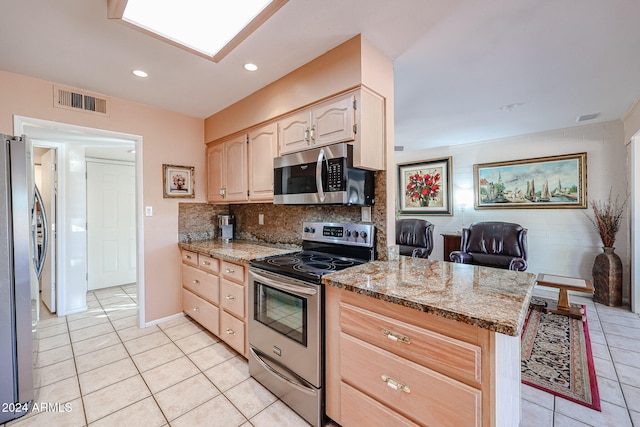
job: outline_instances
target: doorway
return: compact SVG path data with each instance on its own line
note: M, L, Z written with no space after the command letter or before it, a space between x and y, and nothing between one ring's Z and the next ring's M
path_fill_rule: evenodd
M57 237L56 249L57 257L55 277L57 284L55 291L55 308L58 315L67 315L87 310L88 272L87 235L87 200L86 163L87 157L120 161L130 161L135 170L134 189L133 215L135 242L133 256L136 266L144 266L142 206L142 137L134 135L19 116L14 116L14 134L19 135L27 135L37 147L56 147L57 177L56 233ZM138 325L144 328L144 268L136 268L134 274L138 297Z
M34 173L35 183L40 195L36 208L41 212L37 226L37 241L38 251L46 253L39 281L40 301L51 315L56 312L56 298L57 276L56 272L57 246L56 238L57 172L56 164L57 160L57 149L50 147L41 147L34 144L33 149Z
M135 205L135 164L128 162L118 162L111 160L87 158L87 225L88 291L136 283Z

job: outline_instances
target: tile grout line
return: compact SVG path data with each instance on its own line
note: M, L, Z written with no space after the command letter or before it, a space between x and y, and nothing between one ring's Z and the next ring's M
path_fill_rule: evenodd
M82 404L85 426L88 426L88 421L85 402L84 403L84 398L81 385L79 379L78 367L77 367L75 351L71 337L71 332L69 328L69 319L65 314L65 324L67 328L67 332L69 336L69 339L74 367L75 373L76 373L75 377L78 388L80 395L80 399Z
M625 408L627 412L630 421L633 425L631 414L628 401L626 396L622 387L622 383L619 376L617 366L612 357L608 339L607 334L602 326L600 321L600 325L603 332L603 336L606 344L607 350L609 354L614 371L616 375L617 382L620 389L621 394L625 404ZM600 314L598 308L598 304L594 303L595 307L598 314L598 318L600 318Z
M97 296L96 297L98 302L105 313L109 322L113 328L120 343L123 347L128 356L146 387L161 413L167 424L169 426L169 421L156 400L154 395L151 391L147 383L142 374L133 360L132 356L123 341L113 323L112 319L109 317L107 312ZM99 418L93 421L94 423L106 417L114 414L120 411L144 400L146 397L129 404L124 407L114 411ZM136 304L136 310L138 310L137 300L133 302L137 303ZM133 377L134 376L125 379L118 382L121 382ZM126 291L122 290L127 295ZM87 427L88 425L88 418L87 421ZM105 387L101 388L104 389Z
M220 392L220 394L218 395L222 395L238 412L245 420L245 422L249 422L252 426L253 425L250 421L250 419L245 416L240 409L236 406L232 400L227 397L224 391L220 390L198 365L194 363L187 353L184 352L180 346L178 346L172 338L166 334L165 329L163 328L159 328L171 341L182 353L187 359L193 363L201 374L211 383L214 388ZM210 369L232 359L228 359L228 360L223 361L218 364L213 366L208 369ZM215 396L214 397L201 404L202 405L214 399L219 396ZM219 340L219 341L211 345L216 345L222 343L222 340ZM185 415L191 411L189 411L185 413L176 418L177 419ZM240 355L235 350L231 349L236 355ZM193 322L189 317L187 321L193 324ZM244 380L234 386L234 387L238 385L247 380ZM200 332L209 333L208 331L202 330ZM180 326L181 325L176 325L172 327ZM171 327L170 327L166 329L171 329ZM228 391L233 387L231 387ZM194 334L191 335L195 335L195 332ZM187 317L189 316L184 316ZM187 337L182 337L185 338Z

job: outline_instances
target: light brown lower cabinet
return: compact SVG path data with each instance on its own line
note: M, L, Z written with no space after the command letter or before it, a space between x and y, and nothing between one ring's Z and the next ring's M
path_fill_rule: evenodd
M182 283L183 311L246 358L248 354L248 341L246 332L247 318L247 307L248 269L245 264L235 263L224 260L205 254L182 250Z
M447 319L331 286L326 286L326 414L343 427L358 426L511 426L520 424L520 340L471 325Z

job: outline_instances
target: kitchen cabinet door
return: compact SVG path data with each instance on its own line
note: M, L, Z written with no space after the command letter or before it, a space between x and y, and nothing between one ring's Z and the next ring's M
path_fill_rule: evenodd
M224 167L224 144L219 144L217 145L211 145L207 147L206 156L207 154L207 201L211 203L220 202L224 202L224 178L225 174Z
M225 172L224 176L226 180L225 191L225 196L224 200L228 202L235 201L243 201L248 200L248 186L247 163L247 144L245 135L241 135L224 143L225 167Z
M278 141L277 136L277 124L273 123L249 132L249 196L250 200L273 200L273 185L274 181L273 166L273 160L277 155Z
M311 133L312 145L317 146L323 146L336 143L345 142L351 142L355 140L354 124L355 122L354 111L355 95L351 93L323 103L315 107L311 110L312 122Z
M310 114L308 109L306 109L290 115L278 121L280 155L301 151L311 148L310 131Z

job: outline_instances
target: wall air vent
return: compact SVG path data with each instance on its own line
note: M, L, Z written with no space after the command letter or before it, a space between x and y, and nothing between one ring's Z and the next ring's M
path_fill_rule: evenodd
M85 112L94 113L102 115L108 115L108 100L105 96L72 88L54 85L54 107L77 111L80 110Z

